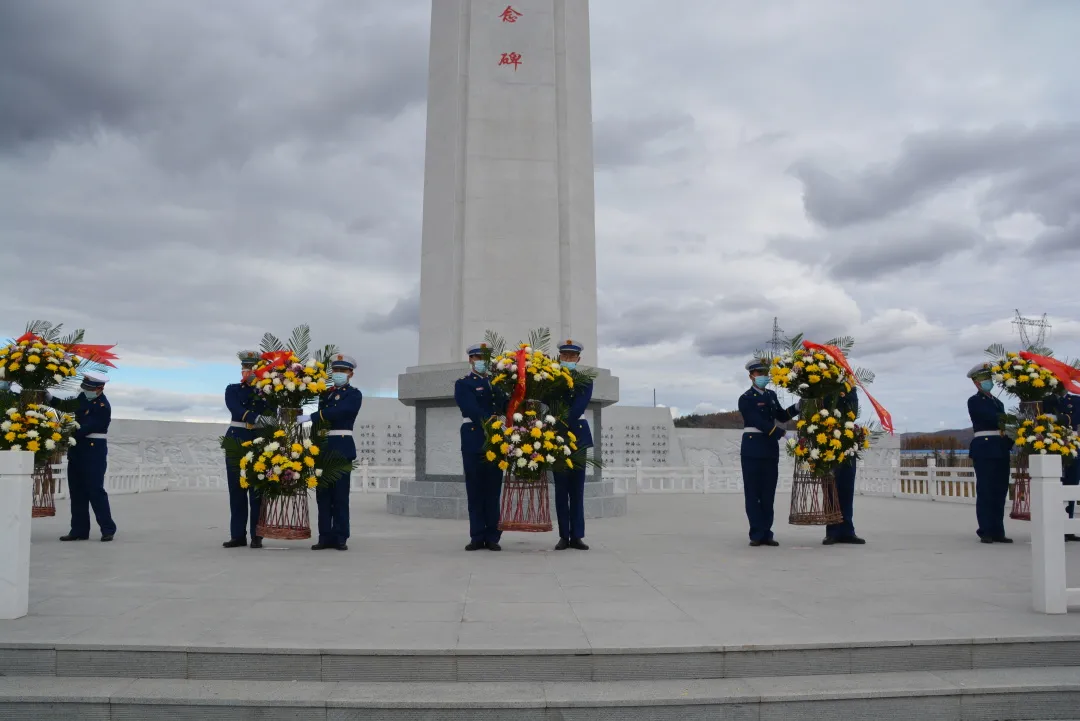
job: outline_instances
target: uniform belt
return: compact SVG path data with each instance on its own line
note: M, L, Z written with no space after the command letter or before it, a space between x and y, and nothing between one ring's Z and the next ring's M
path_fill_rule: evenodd
M978 431L974 433L974 438L987 437L998 437L1001 435L1000 431Z
M242 422L231 421L229 427L235 428L248 429L254 428L250 425Z
M86 438L91 439L106 439L108 434L102 433L91 433L86 435Z
M761 431L755 427L744 427L743 432L746 433L761 433Z
M327 436L350 436L354 433L349 430L331 430L327 432Z

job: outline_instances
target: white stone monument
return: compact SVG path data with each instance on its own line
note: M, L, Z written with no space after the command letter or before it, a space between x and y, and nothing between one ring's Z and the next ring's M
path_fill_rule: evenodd
M6 620L20 618L28 614L32 499L34 454L27 451L0 451L0 619Z
M527 338L531 329L549 327L555 343L568 338L584 344L583 365L596 366L596 283L589 21L587 0L432 0L421 278L419 364L399 376L399 400L416 408L416 481L404 484L401 493L387 496L390 513L467 519L459 434L462 419L453 399L453 382L467 373L466 347L483 340L486 329L496 331L511 345ZM598 469L590 469L586 491L586 515L592 517L625 514L625 497L616 497ZM618 401L618 379L599 368L588 418L598 447L603 436L601 408Z

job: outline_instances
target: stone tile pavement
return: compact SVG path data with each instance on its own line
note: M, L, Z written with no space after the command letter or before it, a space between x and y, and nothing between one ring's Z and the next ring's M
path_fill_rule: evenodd
M213 492L176 492L114 497L112 506L120 528L114 543L59 543L69 509L61 502L57 518L34 520L30 617L0 623L0 642L222 647L391 649L424 651L541 649L560 650L863 642L1072 635L1078 631L1076 615L1051 617L1030 611L1029 525L1007 520L1013 546L979 544L975 536L973 506L864 497L856 498L856 525L867 546L821 546L822 529L786 525L787 496L777 497L779 548L748 548L741 495L632 496L627 517L589 521L590 552L552 550L557 534L505 534L502 553L462 551L468 539L466 522L400 517L386 513L383 495L353 495L350 552L310 552L308 543L268 541L265 550L221 549L228 520L227 495ZM1070 578L1080 578L1080 544L1068 545Z

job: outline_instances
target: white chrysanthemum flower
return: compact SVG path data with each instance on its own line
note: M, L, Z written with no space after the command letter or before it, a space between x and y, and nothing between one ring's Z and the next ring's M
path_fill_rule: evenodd
M0 423L0 430L5 432L9 431L12 424L12 421L5 421L2 423Z
M525 467L527 464L527 460L523 458L518 458L516 465L519 467Z
M992 380L998 383L1003 382L1004 378L1003 374L997 373L999 374L993 374L992 376Z
M272 441L272 442L266 445L266 450L270 452L275 452L280 448L280 444L276 441Z
M551 366L553 370L557 371L561 369L561 364L558 362L553 362Z
M306 438L302 441L303 448L309 448L312 444L311 440Z
M18 412L16 408L10 408L6 411L6 415L10 416L14 416Z
M555 439L558 444L560 444L564 443L564 438L561 436L556 436L556 439Z
M546 422L550 424L555 424L556 420L552 415L548 415L544 418L545 422Z
M829 417L831 415L829 410L825 408L822 408L820 412L821 416L825 417Z
M68 438L68 444L71 446L75 446L77 443L76 437L72 436Z
M512 373L516 373L518 369L518 367L516 363L512 363L510 366L510 372Z
M271 385L267 385L263 387L262 392L265 394L270 394L274 391Z
M788 438L787 440L787 444L789 448L794 448L797 444L797 440L794 438Z
M514 422L522 422L523 420L523 415L520 413L514 413L513 418Z
M1057 422L1057 416L1053 414L1046 414L1047 417L1050 422L1055 423Z
M45 442L45 448L48 450L54 450L56 446L56 442L51 439L47 439Z
M527 355L532 355L533 351L532 347L528 346L526 346L525 351Z
M252 440L253 444L259 445L265 443L265 438L261 437L258 437Z
M538 420L533 423L535 428L542 429L544 426L543 422L539 420Z
M287 381L284 385L286 390L292 392L296 390L297 386L293 381Z
M63 382L64 378L59 374L54 374L53 379L58 383L59 383Z
M292 452L290 455L293 460L295 460L299 458L301 454L298 452Z
M315 473L316 477L321 477L323 473L323 470L321 469L316 469Z
M563 446L563 450L564 454L568 456L571 455L571 449L567 446Z
M517 433L513 433L510 438L511 443L516 443L520 442L521 439L519 434Z
M1059 382L1055 377L1051 377L1048 381L1049 385L1052 387L1056 386L1060 383Z
M810 451L810 458L815 459L819 458L820 454L820 453L819 449L815 448Z
M1010 379L1004 382L1007 387L1013 387L1017 385L1017 383L1016 379Z
M37 366L34 364L27 364L24 369L28 372L32 372L36 370Z
M265 480L265 474L261 473L257 476L259 480Z
M272 470L275 475L279 475L281 474L281 470L280 466L274 465L276 466L273 466Z
M1043 448L1044 449L1040 449L1039 453L1043 455L1047 454L1047 449Z
M18 451L22 449L21 444L13 444L10 448L9 450L14 451Z
M39 435L38 431L34 430L29 430L26 434L27 437L33 439L34 439L40 436Z
M523 456L523 452L521 448L516 448L512 451L514 456L519 458Z
M815 433L818 428L817 424L812 424L807 427L807 432L813 434L811 433Z
M548 464L556 462L554 456L550 455L547 455L545 459Z
M803 383L799 385L799 389L804 390L809 388L810 387L808 383Z
M854 429L856 424L851 421L849 421L845 423L845 428L850 429Z
M534 471L538 468L538 464L534 461L529 461L528 466L529 470L533 470Z
M539 382L543 380L543 376L540 374L535 374L533 375L534 381Z
M254 456L254 452L250 451L246 454L245 453L245 458L249 461L253 460Z

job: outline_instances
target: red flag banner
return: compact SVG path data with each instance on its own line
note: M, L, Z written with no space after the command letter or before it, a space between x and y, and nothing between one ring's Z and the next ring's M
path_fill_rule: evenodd
M802 344L807 350L825 352L852 378L855 383L865 394L877 413L883 429L890 434L895 433L891 415L866 389L853 370L843 353L838 347L831 345L823 345L804 340Z
M1018 353L1022 359L1039 365L1050 371L1065 386L1066 390L1076 393L1080 393L1080 369L1074 368L1059 360L1050 357L1039 355L1026 351Z
M505 421L506 426L511 426L513 423L513 416L517 409L520 403L524 400L526 392L526 372L527 354L524 348L520 348L517 352L516 356L517 372L517 381L508 404Z
M111 361L119 359L112 351L115 345L91 344L73 344L65 347L65 352L102 365L117 368ZM44 339L31 332L27 332L15 340L16 344L25 341L36 341L45 343Z

